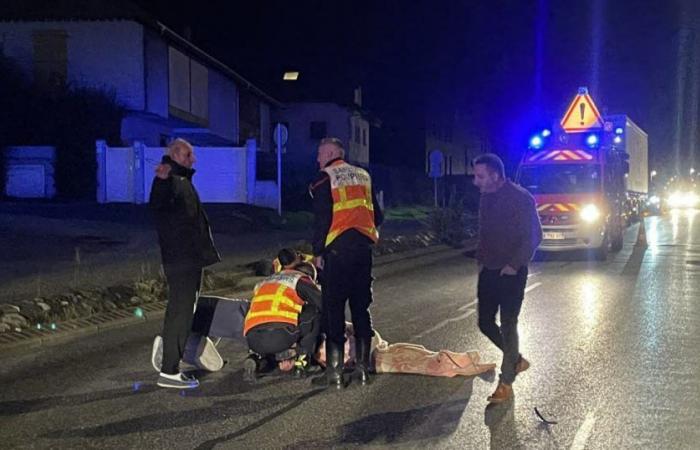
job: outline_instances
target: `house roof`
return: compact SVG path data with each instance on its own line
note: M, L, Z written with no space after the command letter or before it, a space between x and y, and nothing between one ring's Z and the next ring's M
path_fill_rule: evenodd
M188 51L225 75L233 79L244 88L275 106L281 106L280 102L266 93L234 70L213 56L203 50L153 17L140 7L127 0L117 2L108 0L5 0L0 3L0 21L19 21L23 22L44 21L90 21L113 20L130 20L138 22L154 30L166 39Z

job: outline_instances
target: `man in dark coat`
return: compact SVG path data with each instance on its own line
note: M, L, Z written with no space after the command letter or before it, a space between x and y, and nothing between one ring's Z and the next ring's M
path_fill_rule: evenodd
M180 372L179 366L191 328L195 304L200 290L203 268L220 261L220 257L214 245L208 220L191 179L196 171L192 168L196 160L193 147L184 139L176 139L168 147L168 153L157 167L150 195L150 205L155 217L162 257L163 267L168 284L169 296L163 327L163 358L160 375L157 384L162 387L182 389L198 387L199 381Z

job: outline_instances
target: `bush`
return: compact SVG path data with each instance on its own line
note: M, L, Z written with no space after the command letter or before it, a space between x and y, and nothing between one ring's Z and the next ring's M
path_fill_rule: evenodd
M466 228L466 224L464 218L464 212L463 201L452 197L447 207L434 209L430 214L428 218L428 225L438 240L449 245L457 247L462 246L463 242L467 237Z

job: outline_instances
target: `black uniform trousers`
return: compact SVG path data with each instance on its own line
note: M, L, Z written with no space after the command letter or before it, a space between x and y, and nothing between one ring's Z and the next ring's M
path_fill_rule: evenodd
M326 250L324 254L324 278L322 287L324 322L324 330L328 339L341 347L345 341L345 304L349 303L354 331L354 335L358 338L370 339L373 335L371 317L369 309L373 299L372 294L372 265L373 261L371 240L353 229L336 238Z
M320 327L320 314L316 307L307 303L299 314L297 326L281 323L269 323L256 326L247 333L246 338L249 348L256 353L262 356L275 355L290 349L298 342L298 354L312 355L316 352Z
M195 267L164 265L164 270L168 285L169 298L164 319L162 335L163 343L163 355L161 372L168 374L179 374L179 363L184 353L186 342L191 330L195 306L201 285L202 273L202 267Z

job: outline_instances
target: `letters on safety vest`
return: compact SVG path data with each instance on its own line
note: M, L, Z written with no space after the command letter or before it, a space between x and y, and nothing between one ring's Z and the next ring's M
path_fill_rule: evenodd
M333 214L331 226L327 235L325 245L329 245L341 234L350 229L356 229L368 237L375 243L379 237L374 221L374 211L372 197L371 177L364 169L349 164L340 160L323 169L330 176L331 192L333 203Z

